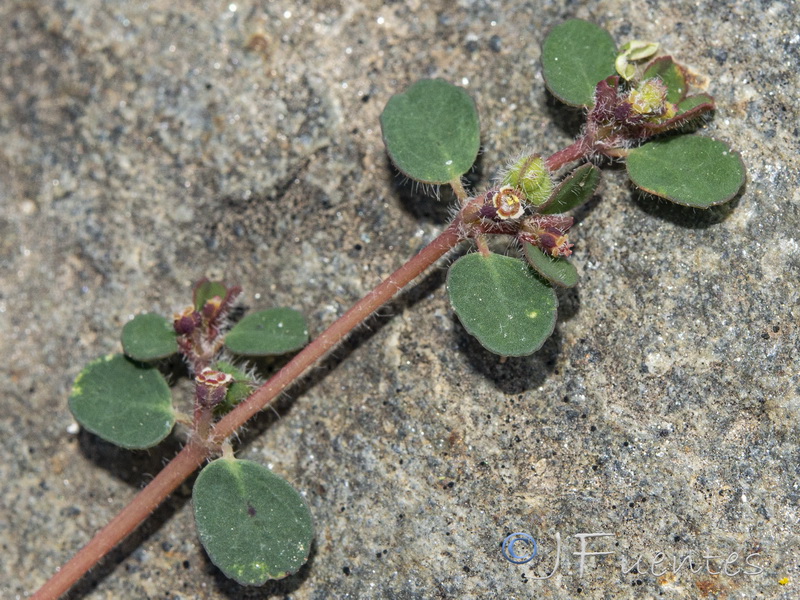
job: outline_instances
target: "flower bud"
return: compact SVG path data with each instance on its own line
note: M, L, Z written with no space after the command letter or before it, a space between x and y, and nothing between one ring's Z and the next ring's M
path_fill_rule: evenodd
M517 237L522 241L530 243L553 257L568 257L572 252L572 246L566 233L574 222L574 218L558 215L534 215L524 221Z
M641 83L629 93L625 103L630 105L632 112L638 115L647 116L661 116L667 108L666 105L667 88L659 78L651 78Z
M188 307L179 314L175 316L173 323L174 330L180 335L190 335L201 323L201 315L192 307Z
M230 374L208 368L204 368L195 378L197 400L200 405L210 407L215 406L224 400L226 395L228 386L233 382L233 378Z

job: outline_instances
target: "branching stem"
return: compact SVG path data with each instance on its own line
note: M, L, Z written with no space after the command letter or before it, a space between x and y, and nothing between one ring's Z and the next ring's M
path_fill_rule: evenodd
M141 490L125 508L90 540L74 557L60 568L31 598L35 600L55 600L65 593L111 550L132 532L184 481L205 461L210 458L222 448L230 453L229 437L257 413L265 408L355 328L365 321L371 314L391 299L403 288L469 235L470 228L476 234L481 226L463 223L462 214L475 210L460 180L450 182L462 209L451 224L440 235L370 292L299 353L276 374L212 427L207 435L192 435L187 444L145 488ZM548 158L547 165L553 172L568 163L584 157L588 149L582 139ZM475 239L480 251L488 252L485 237L479 234ZM208 426L203 414L195 422L195 426L204 429Z
M276 397L305 373L309 368L370 315L396 295L399 291L463 240L460 214L447 229L357 303L248 398L224 417L211 429L207 443L202 443L194 436L172 461L110 522L102 529L68 562L32 596L32 600L55 600L67 591L112 549L139 526L146 518L222 444L251 417L271 403Z

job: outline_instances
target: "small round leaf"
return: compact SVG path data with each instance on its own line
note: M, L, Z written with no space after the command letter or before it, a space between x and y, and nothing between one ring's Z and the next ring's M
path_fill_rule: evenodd
M122 337L122 344L125 354L136 361L152 361L170 356L178 352L177 335L171 322L160 315L153 313L139 314L123 326Z
M533 268L543 277L552 283L564 287L572 287L576 285L578 281L578 274L576 269L565 257L554 257L550 256L537 247L525 242L523 249L526 257Z
M714 99L709 94L702 93L685 97L677 104L678 114L686 113L694 109L699 106L705 105L709 107L709 110L713 109L714 103Z
M225 575L243 585L262 586L267 580L283 578L297 571L308 559L313 537L313 526L310 512L302 496L286 481L265 467L255 462L230 458L222 458L209 463L198 476L193 488L194 513L200 540L211 560Z
M225 346L234 353L246 356L263 356L278 355L298 350L308 342L308 331L305 319L301 313L290 308L274 308L249 314L236 324L227 334L225 338Z
M566 212L583 204L590 198L596 189L600 179L600 170L589 162L577 168L562 181L557 186L545 204L537 210L544 214L558 214Z
M480 143L480 130L478 114L474 101L464 89L439 79L417 81L403 93L394 95L387 104L380 118L384 142L391 160L402 173L410 178L424 183L443 184L457 179L471 168L476 158Z
M69 400L69 407L74 417L85 429L114 444L129 449L140 449L154 446L164 439L171 431L175 421L169 386L159 371L153 367L134 362L122 354L114 354L96 360L85 367L75 380Z
M219 297L222 301L227 297L228 289L222 282L216 281L203 280L197 284L194 290L194 306L196 310L201 311L205 304L215 297Z
M705 208L728 201L735 196L745 181L745 169L740 155L729 148L725 143L705 137L693 135L686 135L662 140L653 141L631 151L627 158L627 171L633 183L645 191L679 204L700 208Z
M553 288L536 277L522 260L492 253L485 257L479 253L472 253L462 257L451 266L448 273L447 284L451 304L466 330L477 338L483 346L494 353L506 356L521 356L530 354L538 350L553 331L556 319L557 299Z
M564 103L575 106L592 106L594 99L595 86L601 81L615 73L615 64L617 53L615 42L608 32L595 24L579 19L570 19L552 29L543 44L541 57L544 77L546 85L553 95Z

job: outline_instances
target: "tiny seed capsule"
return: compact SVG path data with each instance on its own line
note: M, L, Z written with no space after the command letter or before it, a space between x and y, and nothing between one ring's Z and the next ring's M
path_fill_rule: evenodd
M503 179L502 184L517 189L520 196L524 202L538 206L548 199L554 187L549 170L541 157L536 155L525 155L514 163L510 168Z

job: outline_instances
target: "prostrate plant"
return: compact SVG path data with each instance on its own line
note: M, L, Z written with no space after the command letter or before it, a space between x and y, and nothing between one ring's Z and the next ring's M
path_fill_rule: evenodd
M626 44L619 53L608 32L583 20L570 20L552 30L542 46L542 64L546 85L556 98L589 111L584 129L575 143L546 159L531 153L514 160L492 188L468 198L457 180L473 162L478 149L478 122L475 108L466 92L441 80L421 81L390 100L381 118L385 144L396 167L408 177L429 184L451 183L462 204L458 219L462 238L474 238L480 252L462 257L449 268L448 285L450 301L463 326L489 350L505 356L527 355L539 349L555 327L557 300L552 285L571 287L577 283L577 271L567 259L572 247L567 234L574 221L567 213L590 199L599 181L600 169L587 162L555 182L557 171L572 161L602 157L625 160L629 176L644 191L687 206L705 208L730 200L744 184L744 170L740 157L721 142L694 135L663 135L687 129L715 107L708 94L688 95L687 71L666 55L638 69L632 64L654 55L657 45L638 41ZM490 252L485 238L491 235L512 236L526 261Z
M138 315L123 327L122 344L125 353L106 356L91 363L77 376L69 402L71 412L85 429L114 444L130 449L145 449L159 444L171 431L177 420L187 425L192 444L207 445L209 453L224 455L205 466L193 486L193 501L199 537L211 560L228 576L245 585L259 585L295 572L307 559L313 537L310 511L300 495L289 483L257 463L235 459L228 443L215 444L208 438L214 418L224 414L250 395L255 381L224 357L225 351L241 356L259 357L283 354L301 349L309 338L304 316L291 308L276 308L249 314L226 332L228 314L241 289L203 279L194 287L194 303L171 321L152 313ZM194 378L193 416L182 416L174 409L168 382L152 362L169 357L180 352Z
M204 461L221 453L198 476L192 497L201 541L215 565L241 583L253 585L294 572L306 560L313 535L309 510L299 494L285 481L258 464L234 458L229 439L246 421L269 404L332 347L407 284L462 241L473 240L479 251L459 258L449 269L447 287L451 304L466 329L488 349L505 357L535 353L555 328L557 299L552 285L570 287L578 283L577 269L568 261L573 245L567 236L574 219L567 213L589 200L597 186L601 171L589 161L560 176L557 172L572 162L607 158L624 161L631 180L644 191L690 207L706 208L732 199L742 186L745 174L741 158L724 143L685 133L715 108L709 94L689 95L687 71L666 55L639 65L658 51L654 43L633 41L617 49L611 35L591 23L571 19L551 31L541 49L546 86L558 99L587 111L586 124L576 142L547 158L528 153L515 158L490 188L470 196L460 181L478 155L480 132L476 106L465 90L441 80L422 80L390 99L381 117L384 141L393 163L408 177L424 184L450 184L460 204L452 223L424 249L374 289L253 393L244 371L225 360L225 351L245 357L292 352L304 345L308 334L301 316L285 308L248 315L228 331L226 319L238 289L203 280L195 289L194 305L170 322L156 315L141 315L127 324L123 332L124 355L108 356L89 365L77 378L69 405L85 429L126 448L151 447L168 435L177 419L188 425L190 433L183 449L133 501L32 597L42 599L60 596L137 525ZM194 415L183 418L173 410L168 386L158 370L144 363L181 352L195 379ZM490 252L488 238L498 235L514 240L521 258Z

